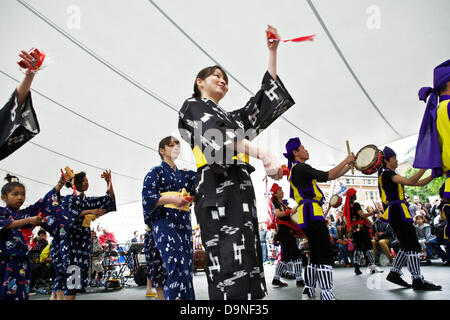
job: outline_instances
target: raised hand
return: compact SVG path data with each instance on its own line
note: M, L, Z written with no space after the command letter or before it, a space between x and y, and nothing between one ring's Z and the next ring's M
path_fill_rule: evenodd
M37 53L33 52L29 53L23 50L20 51L22 52L18 55L21 59L21 61L17 62L21 68L22 67L25 66L26 69L25 74L31 74L37 68L39 60L39 56Z
M268 25L266 30L267 40L267 45L270 51L271 50L276 50L278 46L281 39L278 33L277 29L270 25Z
M108 183L112 182L111 181L111 170L106 170L102 173L101 178L104 178L107 182Z

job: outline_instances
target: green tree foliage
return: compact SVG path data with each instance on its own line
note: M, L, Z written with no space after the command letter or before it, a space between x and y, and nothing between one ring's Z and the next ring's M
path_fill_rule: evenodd
M441 177L433 179L430 183L422 187L417 187L405 186L405 193L408 194L411 198L416 195L419 196L422 201L426 201L429 196L437 196L439 193L439 189L445 181L445 177L441 175ZM419 169L411 168L406 171L406 177L410 177L419 171ZM427 171L422 177L421 179L425 178L431 174L431 171Z

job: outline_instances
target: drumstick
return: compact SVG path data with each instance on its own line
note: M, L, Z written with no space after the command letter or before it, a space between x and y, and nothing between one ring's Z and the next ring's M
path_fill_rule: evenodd
M346 140L346 144L348 153L348 155L351 155L349 144L348 140ZM354 174L354 165L352 162L351 169L352 174Z

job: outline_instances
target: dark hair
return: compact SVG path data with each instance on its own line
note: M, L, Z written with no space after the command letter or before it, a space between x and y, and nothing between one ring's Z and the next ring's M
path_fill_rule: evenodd
M442 95L443 92L447 90L447 88L449 85L450 81L449 81L439 89L436 91L438 91L438 95Z
M168 136L164 138L159 142L158 153L161 159L163 160L163 157L159 151L161 149L165 149L165 146L169 145L172 141L178 144L180 143L178 139L172 136Z
M77 190L80 191L81 191L82 187L82 183L85 177L86 177L86 173L84 172L80 172L74 175L74 184Z
M216 69L218 69L223 73L225 81L228 85L228 77L224 70L220 67L220 66L217 65L213 66L207 67L201 70L197 75L195 79L194 86L194 92L192 96L193 97L197 98L201 98L201 93L198 87L197 82L198 77L202 80L206 79L208 77L214 73Z
M37 234L38 236L42 234L46 234L46 231L44 229L40 229Z
M1 191L1 195L6 195L12 191L14 187L20 187L24 189L25 191L25 186L21 183L20 183L18 178L15 176L8 174L7 175L4 179L8 181L2 188Z

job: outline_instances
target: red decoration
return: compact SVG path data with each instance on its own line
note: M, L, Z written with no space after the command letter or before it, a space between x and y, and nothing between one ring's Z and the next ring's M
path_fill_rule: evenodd
M36 48L32 47L28 52L28 54L35 53L38 55L39 59L37 62L36 68L35 66L33 69L33 70L37 70L41 67L46 55L42 52L41 52ZM20 67L26 69L27 67L22 58L18 63Z
M283 171L283 175L288 176L289 176L290 172L289 168L285 165L284 164L281 166Z
M284 39L286 40L279 39L277 35L267 31L267 37L269 40L273 40L278 39L281 41L286 42L290 41L293 42L314 41L314 38L316 35L303 36L301 37L290 39Z

